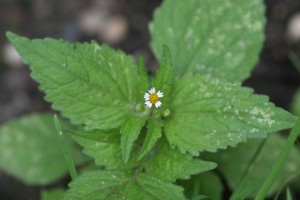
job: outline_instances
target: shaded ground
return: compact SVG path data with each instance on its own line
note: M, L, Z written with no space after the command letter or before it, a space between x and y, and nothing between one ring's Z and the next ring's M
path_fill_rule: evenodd
M37 84L29 78L29 70L14 54L4 35L4 31L9 30L32 38L43 37L63 38L70 41L88 41L92 39L108 43L113 47L122 49L127 53L135 55L144 55L149 71L153 72L156 66L156 62L153 57L148 46L150 38L147 27L148 23L151 19L154 8L160 4L162 0L66 0L62 1L58 0L1 0L0 5L0 109L0 122L2 123L14 117L31 112L40 112L50 110L50 105L44 102L42 93L37 90ZM300 12L300 0L265 0L267 21L266 30L266 39L259 63L253 72L253 76L244 83L248 86L253 87L257 93L269 95L272 101L279 106L288 108L296 89L300 84L300 75L287 56L292 49L300 57L300 28L294 34L288 34L290 21ZM28 187L0 171L0 199L7 200L33 200L38 198L40 188Z

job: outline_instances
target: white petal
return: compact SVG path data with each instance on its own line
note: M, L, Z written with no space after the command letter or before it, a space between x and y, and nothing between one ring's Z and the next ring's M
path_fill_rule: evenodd
M155 103L155 107L157 108L161 106L163 104L159 101Z
M155 93L155 88L153 86L149 91L150 94Z
M152 105L150 101L146 101L145 103L150 109L152 106Z
M158 90L157 94L159 98L163 97L163 93L159 91Z
M144 97L146 101L149 100L150 94L149 93L145 93Z

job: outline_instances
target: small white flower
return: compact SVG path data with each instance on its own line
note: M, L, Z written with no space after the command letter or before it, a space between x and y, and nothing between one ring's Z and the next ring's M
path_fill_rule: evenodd
M145 100L145 104L150 108L151 108L153 104L154 104L156 108L160 107L162 105L161 101L158 100L162 97L163 97L163 93L159 91L157 92L155 92L155 88L153 87L146 93L145 92L144 98Z

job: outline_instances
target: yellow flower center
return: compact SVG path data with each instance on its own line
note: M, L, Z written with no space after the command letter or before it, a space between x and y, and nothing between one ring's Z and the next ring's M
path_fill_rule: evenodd
M149 100L152 104L156 104L154 103L158 102L159 98L157 94L156 93L151 93L153 94L150 94Z

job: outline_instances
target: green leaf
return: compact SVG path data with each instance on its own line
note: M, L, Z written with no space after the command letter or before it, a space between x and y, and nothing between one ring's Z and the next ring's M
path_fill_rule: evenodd
M54 124L53 117L50 115L45 114L41 115L29 115L12 121L1 126L0 131L0 168L1 168L8 173L18 178L27 184L34 185L40 184L41 185L48 184L61 178L68 172L66 163L62 151L61 151ZM69 141L69 147L75 164L79 164L86 161L86 157L83 156L77 146Z
M161 179L173 182L177 179L189 179L191 175L201 173L212 169L216 167L216 164L212 162L207 162L200 159L194 158L188 154L183 154L176 149L172 149L168 143L164 139L157 147L153 155L145 165L145 172Z
M259 95L253 95L251 89L243 88L237 83L230 83L220 79L213 78L210 76L195 76L183 78L175 85L170 98L172 101L170 104L171 115L165 122L164 128L166 136L170 144L177 147L183 152L187 151L194 155L198 155L198 151L215 151L220 148L225 148L229 145L233 146L250 138L265 138L268 133L288 128L293 127L296 119L293 115L282 109L276 108L273 104L268 102L268 97Z
M46 100L53 103L53 108L61 111L64 116L70 119L74 124L84 124L90 128L109 129L119 127L124 121L125 116L135 107L136 99L135 90L136 86L137 68L131 56L127 56L123 52L113 50L105 45L100 46L96 42L88 43L70 43L60 40L48 39L40 40L42 39L29 40L9 32L7 36L13 44L24 60L25 63L29 65L32 71L32 77L40 83L40 87L46 94Z
M63 188L55 188L57 189L46 190L42 190L41 195L41 200L59 200L63 198L63 196L64 192L65 192Z
M87 139L98 142L103 142L116 143L120 141L120 133L119 135L120 130L118 129L106 130L108 131L102 130L96 130L98 129L86 131L79 128L76 130L66 129L65 132L70 134L73 138L75 135L75 138L82 138Z
M116 172L100 171L92 171L85 173L75 181L71 182L69 191L66 194L64 200L72 200L76 199L87 200L135 200L141 199L146 200L184 200L186 199L183 194L183 189L170 183L157 179L142 173L135 175L130 175L123 172L115 171Z
M222 199L223 185L220 179L215 173L211 172L206 172L198 175L192 176L190 180L178 181L179 185L183 186L186 195L189 199L193 199L199 195L203 195L209 197L208 199L213 200L220 200Z
M127 163L129 159L130 153L134 142L138 137L139 133L140 135L141 130L145 123L147 119L146 117L142 117L134 115L131 115L127 117L126 121L122 127L121 130L121 141L122 157L125 163Z
M156 89L162 91L164 95L164 97L162 100L163 104L164 102L168 102L167 99L171 90L172 83L173 79L173 70L171 62L171 56L169 48L167 46L163 45L163 52L162 57L161 64L156 74L156 77L153 84Z
M162 44L166 44L172 52L175 75L182 76L190 72L202 74L209 73L226 78L232 81L241 81L248 77L254 66L257 62L264 38L265 11L263 1L259 0L244 1L234 0L229 0L225 1L221 0L208 1L202 0L189 0L188 2L180 0L165 0L160 8L156 10L153 21L150 25L150 30L152 38L151 45L153 51L159 61L161 54L160 52Z
M147 153L149 153L152 148L153 148L157 141L162 135L162 122L154 118L151 118L147 126L147 134L142 148L139 153L138 158L139 160L143 158Z
M289 188L287 188L286 191L286 200L293 200L293 198L291 192Z
M298 88L295 93L293 99L293 100L291 104L291 109L292 113L296 114L294 115L300 116L300 88Z
M137 89L137 99L143 99L145 92L149 90L149 77L146 72L146 68L144 64L144 60L143 57L140 57L138 61L138 66Z
M99 166L103 166L109 170L126 170L135 168L139 163L137 160L137 150L135 147L130 159L126 165L122 159L122 154L120 144L121 143L120 138L119 130L104 131L100 130L95 130L88 133L76 133L72 132L72 137L84 148L83 153L95 159L95 163Z
M182 179L186 179L190 177L190 175L199 173L210 170L216 167L215 163L209 162L194 158L188 154L183 154L176 149L172 149L167 142L163 140L153 148L153 153L148 157L138 161L137 159L141 152L138 144L133 146L131 156L127 164L123 162L120 144L120 135L116 132L111 132L109 133L98 130L90 133L72 133L73 138L81 145L84 147L84 152L85 154L94 158L97 165L102 166L109 170L131 170L139 168L141 170L146 171L146 173L152 176L169 181L174 181L179 178Z
M218 152L217 154L207 154L206 159L212 160L218 164L218 169L225 177L231 189L235 190L239 186L241 178L258 146L260 145L261 140L251 140L244 144L241 144L234 148L230 148L226 150ZM247 180L244 186L244 190L245 189L255 186L253 192L248 197L255 197L262 183L264 177L271 168L283 147L287 139L275 133L270 135L257 158L253 164ZM291 151L281 171L276 180L273 184L269 192L269 195L281 189L294 176L299 175L300 171L300 159L299 161L300 152L295 146Z

